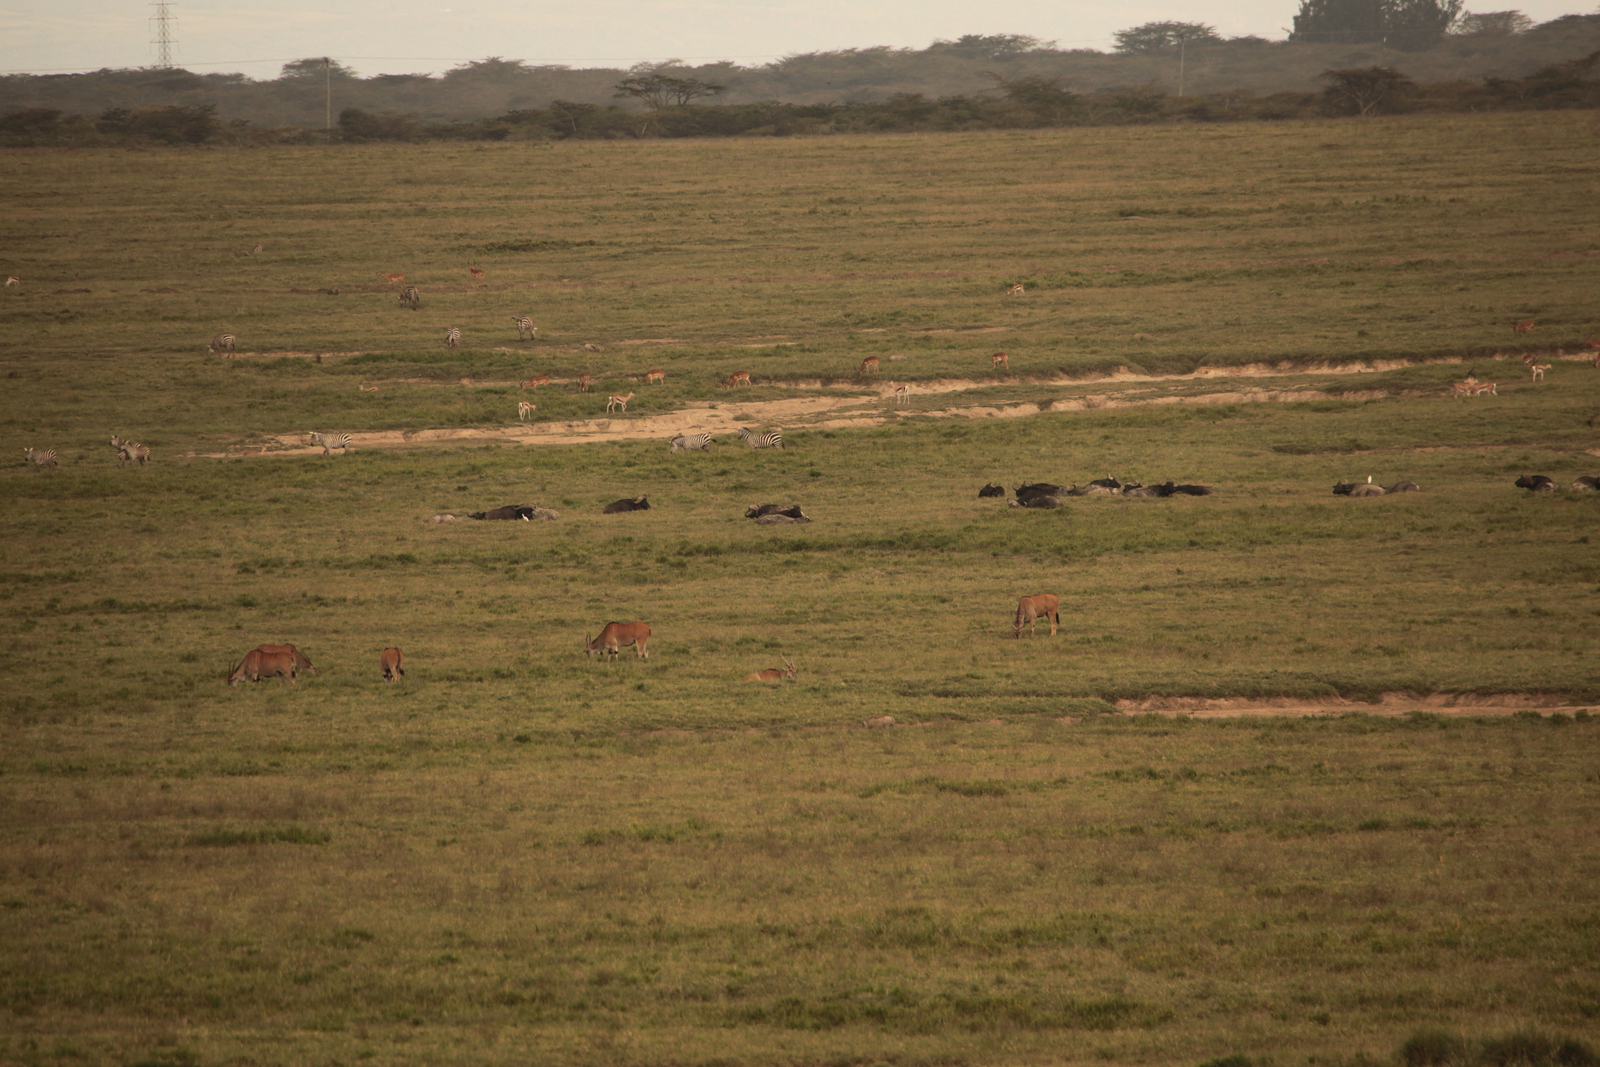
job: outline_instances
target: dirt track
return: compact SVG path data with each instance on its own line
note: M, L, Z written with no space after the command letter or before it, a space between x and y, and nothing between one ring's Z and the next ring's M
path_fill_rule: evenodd
M670 413L547 422L513 423L503 427L479 427L350 433L353 448L393 448L461 441L498 441L510 444L569 444L600 441L666 439L683 433L733 434L739 425L780 425L784 428L829 429L879 426L910 416L941 418L1013 418L1053 412L1099 410L1154 404L1206 405L1312 401L1334 395L1315 388L1242 388L1192 395L1158 395L1137 386L1203 380L1348 375L1389 371L1412 365L1403 359L1334 364L1287 365L1249 364L1230 367L1208 367L1187 375L1153 376L1123 372L1096 378L937 379L914 382L913 396L942 396L1005 385L1110 386L1119 388L1051 401L927 408L894 408L894 380L825 382L819 378L770 383L807 390L848 389L852 395L799 397L774 401L698 401ZM301 433L281 434L259 449L208 454L211 458L315 454ZM380 382L365 389L437 384L504 387L518 383L464 379L458 383ZM1384 390L1338 392L1339 399L1366 400L1392 395ZM1556 352L1550 358L1589 361L1586 356ZM311 353L261 353L271 357L315 355ZM862 389L871 389L876 396L861 397ZM1460 363L1460 359L1441 359L1437 363Z

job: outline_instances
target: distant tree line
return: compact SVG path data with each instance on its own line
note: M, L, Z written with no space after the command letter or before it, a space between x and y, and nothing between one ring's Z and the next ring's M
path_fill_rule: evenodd
M668 96L648 101L644 108L555 100L548 107L520 109L469 122L427 122L414 114L347 108L340 113L331 139L347 143L455 140L531 141L750 136L784 136L884 132L922 132L1299 119L1350 115L1507 110L1600 108L1600 50L1580 59L1545 68L1523 78L1421 85L1395 69L1378 66L1324 71L1322 92L1255 95L1244 91L1180 97L1157 87L1141 86L1083 94L1064 89L1060 79L1030 76L1010 80L996 76L991 93L930 99L918 94L899 94L880 102L847 104L690 104ZM246 122L220 122L211 105L108 110L93 118L46 109L25 109L0 117L0 146L321 143L330 138L325 130L301 127L260 128ZM619 83L618 95L634 96Z
M525 140L736 136L1022 128L1168 122L1205 122L1427 111L1594 107L1600 15L1567 16L1536 26L1518 11L1462 14L1459 0L1302 0L1289 42L1223 37L1205 23L1151 22L1116 33L1116 54L1069 50L1024 35L969 35L920 50L879 48L810 53L747 69L723 62L692 67L675 61L620 70L536 66L492 56L438 75L400 74L363 78L336 60L318 57L290 62L276 79L255 82L239 74L196 74L182 70L104 70L82 75L0 75L0 146L123 144L256 144L464 139ZM330 110L339 122L324 129Z

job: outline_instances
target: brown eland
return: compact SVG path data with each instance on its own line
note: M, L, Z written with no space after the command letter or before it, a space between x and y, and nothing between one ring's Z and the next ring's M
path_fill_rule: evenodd
M1050 594L1039 594L1020 597L1014 623L1014 635L1019 639L1024 623L1028 625L1030 636L1034 636L1034 627L1037 619L1043 617L1050 622L1050 636L1056 635L1059 618L1059 602L1057 596Z
M608 622L597 636L587 642L585 651L591 658L597 654L609 654L613 659L618 656L620 647L634 645L639 659L648 659L647 643L651 635L651 629L648 624L640 622L625 623Z

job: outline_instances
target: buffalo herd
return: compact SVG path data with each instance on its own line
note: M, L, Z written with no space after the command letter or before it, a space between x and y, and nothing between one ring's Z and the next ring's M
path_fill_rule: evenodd
M1144 498L1163 498L1176 495L1207 496L1214 492L1213 487L1193 484L1178 484L1171 481L1153 485L1145 485L1133 482L1124 483L1109 475L1104 478L1092 480L1081 486L1074 484L1068 487L1050 483L1025 483L1014 488L1015 498L1008 506L1019 508L1056 509L1062 506L1064 498L1097 495L1115 495ZM1002 486L990 482L980 489L978 494L979 498L1002 497L1006 494Z

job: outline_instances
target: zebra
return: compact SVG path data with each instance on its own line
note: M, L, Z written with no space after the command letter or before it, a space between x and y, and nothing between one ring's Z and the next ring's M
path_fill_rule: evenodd
M322 447L324 455L330 455L333 448L341 449L347 454L350 441L350 435L346 433L330 433L308 432L310 443L313 447L318 446Z
M782 433L778 431L772 431L761 433L755 433L745 427L741 426L736 428L740 437L744 439L751 449L775 448L784 449Z
M528 316L515 316L514 321L519 333L519 341L524 339L537 340L537 330Z
M119 468L129 462L134 462L141 466L147 465L150 458L150 452L147 446L113 435L111 439L111 446L117 453L117 460Z
M707 451L713 442L713 435L704 433L678 436L670 440L670 454L675 454L680 451Z
M53 448L40 450L29 447L24 450L26 459L35 465L35 469L46 470L54 470L57 466L57 451Z
M224 351L231 352L236 351L236 336L230 333L220 333L214 337L208 346L207 353L212 354Z
M420 289L415 286L407 286L399 292L399 302L401 306L408 307L415 312L420 309Z
M455 350L459 348L461 337L460 329L456 327L451 327L446 334L445 342L448 349Z

